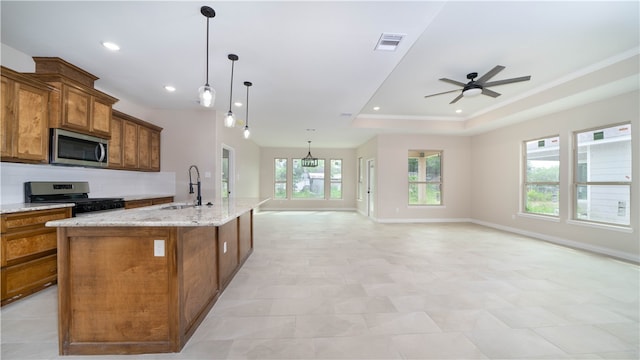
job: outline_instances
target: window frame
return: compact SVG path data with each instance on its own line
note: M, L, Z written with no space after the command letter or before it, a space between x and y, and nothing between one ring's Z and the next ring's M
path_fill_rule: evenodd
M409 149L407 156L407 179L408 183L407 194L407 205L413 207L425 207L444 206L444 170L443 164L444 150L417 150ZM425 181L413 181L409 179L410 170L409 167L409 160L412 158L418 158L415 156L411 156L411 152L424 153L431 153L433 154L425 157L426 158L430 156L439 156L440 159L439 174L437 181L425 179ZM421 184L425 184L427 188L431 185L438 185L439 191L438 203L433 204L423 203L411 203L411 192L412 184L420 185Z
M523 151L523 159L522 174L523 178L522 187L522 203L521 210L523 214L538 216L544 216L559 219L560 213L561 196L560 189L561 191L560 182L560 170L561 166L560 159L560 138L559 134L545 136L523 141L522 145ZM528 172L528 151L527 144L531 142L537 142L549 140L557 139L558 143L558 148L557 152L558 158L558 181L555 182L551 181L529 181L527 176ZM556 202L557 206L557 214L552 214L531 211L527 209L528 201L528 186L556 186L557 190L557 198Z
M326 159L322 158L318 158L318 166L319 168L321 163L323 168L322 174L323 172L323 181L322 192L323 192L321 197L296 197L295 195L296 193L294 179L293 180L295 169L296 161L301 164L303 158L291 158L291 184L292 182L291 191L291 195L290 200L327 200L326 187L326 176L327 172L326 165ZM303 168L305 167L299 166Z
M289 163L288 158L274 158L274 174L273 181L274 179L273 189L273 193L274 199L285 200L289 198L288 190L289 174ZM277 179L277 160L284 160L285 164L285 174L284 181ZM285 193L284 197L277 197L277 184L284 184L285 189Z
M594 132L600 130L604 131L611 128L629 126L629 141L631 145L630 162L630 174L633 174L634 161L633 150L633 132L631 128L631 122L623 122L577 130L572 133L572 153L573 157L572 172L572 183L571 220L581 223L588 224L610 226L625 228L631 228L633 216L632 210L633 208L632 203L633 199L632 194L632 188L633 180L631 177L629 181L579 181L580 174L584 172L585 168L585 164L589 164L589 162L580 162L578 136L583 133ZM580 218L578 214L580 207L578 203L580 199L579 192L579 188L590 186L627 186L629 196L626 210L629 215L629 220L627 224L614 222L593 220L588 218Z
M329 193L328 200L343 200L343 184L342 180L343 168L344 161L340 158L331 158L329 161L329 166L328 170L330 182L329 180ZM334 161L340 161L340 177L337 181L333 177L333 165ZM340 185L340 197L333 197L332 185L336 183ZM325 167L325 179L326 177L327 170ZM326 195L326 190L325 193Z

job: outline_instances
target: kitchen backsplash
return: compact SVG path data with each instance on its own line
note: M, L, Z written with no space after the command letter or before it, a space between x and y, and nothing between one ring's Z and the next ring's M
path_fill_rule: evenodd
M36 165L0 162L0 171L1 191L0 204L7 204L20 203L24 202L24 182L31 181L88 181L90 188L89 197L113 197L134 195L159 194L174 195L176 190L176 178L174 172L145 172L87 168L46 165Z

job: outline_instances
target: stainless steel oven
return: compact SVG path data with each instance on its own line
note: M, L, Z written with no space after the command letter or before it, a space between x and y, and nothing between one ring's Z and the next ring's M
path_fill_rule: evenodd
M91 167L108 167L108 140L96 137L60 129L51 129L51 141L50 164L73 165Z

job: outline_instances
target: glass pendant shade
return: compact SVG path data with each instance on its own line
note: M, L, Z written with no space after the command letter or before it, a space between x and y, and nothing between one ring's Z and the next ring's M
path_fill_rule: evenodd
M200 104L205 107L212 107L215 101L215 93L216 95L215 89L208 85L205 85L199 88L199 96Z
M247 139L250 137L250 131L248 125L245 125L243 133L244 138Z
M231 128L235 127L236 121L235 116L232 111L229 111L225 116L224 121L224 125L227 127Z

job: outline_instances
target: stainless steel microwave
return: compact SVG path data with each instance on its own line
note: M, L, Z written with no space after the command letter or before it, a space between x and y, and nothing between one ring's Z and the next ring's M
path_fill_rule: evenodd
M50 164L73 165L91 167L108 167L108 140L96 137L60 129L51 129L50 156Z

